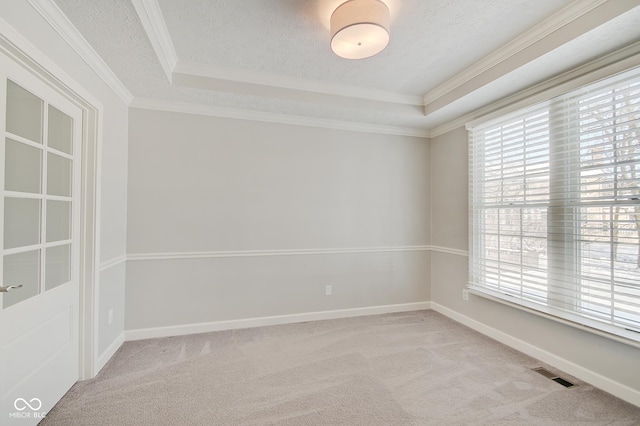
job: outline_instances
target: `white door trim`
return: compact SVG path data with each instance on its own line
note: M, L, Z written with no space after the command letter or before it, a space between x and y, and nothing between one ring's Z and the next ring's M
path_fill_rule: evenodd
M100 185L100 164L102 139L103 105L63 70L5 21L0 18L0 51L28 70L45 83L57 91L82 110L83 124L81 147L81 188L80 201L81 205L80 258L79 344L80 380L92 378L98 373L98 299L99 261Z

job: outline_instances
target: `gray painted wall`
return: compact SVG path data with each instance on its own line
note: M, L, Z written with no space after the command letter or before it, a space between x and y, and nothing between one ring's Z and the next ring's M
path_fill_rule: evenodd
M127 242L131 253L328 248L417 245L432 245L467 250L467 135L463 128L435 138L430 145L416 138L359 133L136 110L132 110L130 126L127 108L26 1L0 1L0 15L103 103L100 246L102 263L125 255ZM125 272L128 329L430 300L635 389L640 389L639 350L472 295L467 303L460 296L467 279L467 258L436 252L397 252L297 256L135 261L114 266L100 271L99 349L102 354L121 334L125 326ZM325 284L334 284L334 296L324 297ZM114 324L107 323L108 309L114 309ZM126 146L130 127L131 145Z
M136 109L131 109L129 121L128 251L134 258L137 254L266 250L302 250L413 246L429 245L429 144L425 139L266 123ZM200 259L130 260L127 268L126 329L134 329L347 308L429 301L429 255L428 251L271 256ZM333 285L333 296L324 296L324 285Z
M462 301L462 291L468 279L468 261L466 257L438 252L432 254L431 275L432 301L461 314L589 370L640 391L640 349L602 337L471 294L468 301ZM467 250L468 195L467 132L461 128L433 139L431 144L432 164L432 188L433 200L432 207L433 245Z
M120 338L124 330L125 280L126 263L122 262L114 266L105 269L100 272L99 301L98 322L100 331L98 345L98 352L102 355L108 350L110 346ZM113 308L113 322L109 325L109 310Z

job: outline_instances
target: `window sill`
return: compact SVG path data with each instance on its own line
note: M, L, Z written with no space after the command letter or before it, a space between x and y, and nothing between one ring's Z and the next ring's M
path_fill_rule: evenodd
M576 315L574 320L562 317L540 309L550 309L544 306L531 303L524 301L514 302L512 296L496 292L471 287L468 289L471 294L506 305L519 310L575 328L580 330L606 338L640 349L640 333L628 330L620 329L595 321L580 317Z

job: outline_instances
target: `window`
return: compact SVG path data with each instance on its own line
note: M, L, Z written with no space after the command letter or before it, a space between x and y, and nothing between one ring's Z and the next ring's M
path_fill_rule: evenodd
M610 333L640 341L640 69L635 69L514 113L473 126L470 130L470 289Z

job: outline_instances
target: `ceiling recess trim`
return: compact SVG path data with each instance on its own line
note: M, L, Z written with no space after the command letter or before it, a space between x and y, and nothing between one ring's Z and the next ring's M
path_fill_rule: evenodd
M127 105L132 101L133 96L130 92L99 55L58 7L53 0L28 0L30 4L89 66L120 99Z
M224 67L207 64L191 63L179 61L173 73L219 80L225 80L230 82L308 92L345 98L353 98L359 100L373 101L414 106L423 106L422 97L403 94L356 86L315 81L265 73Z
M160 8L157 0L131 0L132 3L162 67L167 78L170 83L172 82L172 75L178 61L176 52Z
M268 88L294 90L353 99L423 107L423 97L369 88L308 80L276 75L270 75L260 72L234 69L207 64L178 61L176 52L159 4L157 0L131 0L157 56L170 83L179 84L174 82L174 74L208 78L217 81L211 85L216 86L219 81L226 81L254 86L263 86Z
M434 128L430 132L432 138L442 135L477 120L488 120L494 116L501 115L538 103L601 79L627 70L634 67L640 66L640 41L638 41L565 72L517 93L506 97L496 102L471 112Z
M429 106L439 99L445 96L498 65L503 63L529 48L534 44L540 41L605 3L610 0L575 0L564 8L490 54L424 95L425 112L428 116L430 110ZM625 2L627 10L638 5L631 2ZM499 78L493 75L492 79Z
M349 121L345 121L287 114L283 114L207 105L185 103L135 97L129 106L132 108L182 113L199 115L274 123L342 130L425 138L430 138L430 132L425 129L389 126Z

